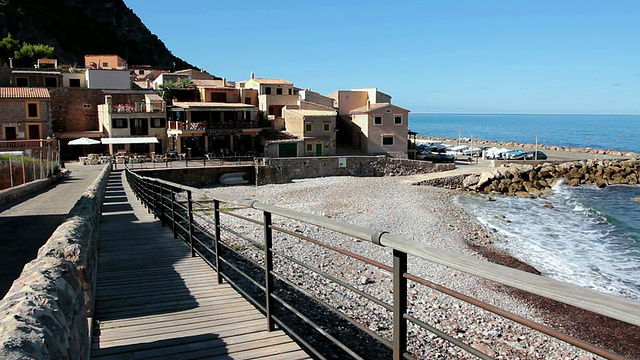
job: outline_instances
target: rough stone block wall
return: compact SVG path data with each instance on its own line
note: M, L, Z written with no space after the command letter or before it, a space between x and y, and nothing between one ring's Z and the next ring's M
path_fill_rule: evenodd
M0 359L86 359L90 348L89 325L88 318L92 316L92 311L97 255L97 240L102 203L112 165L107 165L99 176L78 201L63 224L57 228L44 246L39 250L37 258L25 266L21 275L13 284L6 296L0 303Z
M98 115L97 106L104 103L104 94L101 90L82 88L50 88L53 130L56 132L70 132L93 131L99 130L98 125ZM84 107L85 103L91 107Z

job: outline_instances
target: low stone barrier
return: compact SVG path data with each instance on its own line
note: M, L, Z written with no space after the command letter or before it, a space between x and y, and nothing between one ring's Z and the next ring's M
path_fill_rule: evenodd
M351 156L343 157L337 156L332 157L284 158L274 158L268 159L268 164L259 168L258 174L259 184L286 183L296 179L337 176L375 177L423 174L455 169L455 164L451 163L445 164L436 164L426 161L392 158L384 156Z
M577 186L583 184L593 184L599 187L603 187L613 184L638 184L640 177L640 160L636 159L629 160L586 160L562 163L558 164L546 163L534 166L530 165L508 164L497 168L490 172L485 172L480 175L469 175L462 181L462 188L471 191L481 193L498 193L528 197L539 196L552 188L560 179L570 186Z
M44 188L59 181L62 177L67 175L69 171L62 171L47 178L35 180L30 182L13 187L8 189L0 190L0 206L8 202L13 201L35 192Z
M90 347L90 319L92 315L97 253L97 240L102 204L108 179L111 171L111 165L106 165L102 172L77 202L64 222L55 231L39 251L36 259L25 265L21 275L13 284L6 296L0 302L0 359L87 359Z

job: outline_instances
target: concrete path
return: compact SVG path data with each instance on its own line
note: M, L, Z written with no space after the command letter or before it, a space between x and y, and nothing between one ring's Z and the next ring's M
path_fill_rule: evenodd
M103 169L103 165L80 165L76 163L66 163L66 168L72 172L69 177L63 179L56 185L42 190L18 200L0 206L0 265L0 298L6 294L13 282L20 274L25 264L32 260L36 257L38 249L43 245L53 232L64 220L77 201L96 178Z

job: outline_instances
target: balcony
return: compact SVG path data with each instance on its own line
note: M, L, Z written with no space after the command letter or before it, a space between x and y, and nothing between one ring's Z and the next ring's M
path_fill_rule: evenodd
M56 143L51 140L39 139L35 139L31 140L6 140L0 141L0 151L24 150L29 149L46 148L49 146L56 146Z
M111 113L139 113L160 112L164 112L164 108L163 103L153 104L148 104L144 102L134 102L136 103L124 104L113 104L111 108Z
M238 121L216 122L192 122L172 121L168 121L168 130L187 132L187 131L194 132L200 131L201 132L209 132L219 130L235 130L261 128L270 128L272 124L268 121L260 121L257 120L253 121Z

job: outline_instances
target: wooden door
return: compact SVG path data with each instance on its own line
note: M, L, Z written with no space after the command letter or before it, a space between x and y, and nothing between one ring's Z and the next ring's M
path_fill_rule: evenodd
M16 127L5 127L5 139L8 140L16 140L17 138L17 134Z
M28 133L28 139L39 139L41 138L40 133L40 126L36 124L37 125L28 125L28 129L27 127Z

